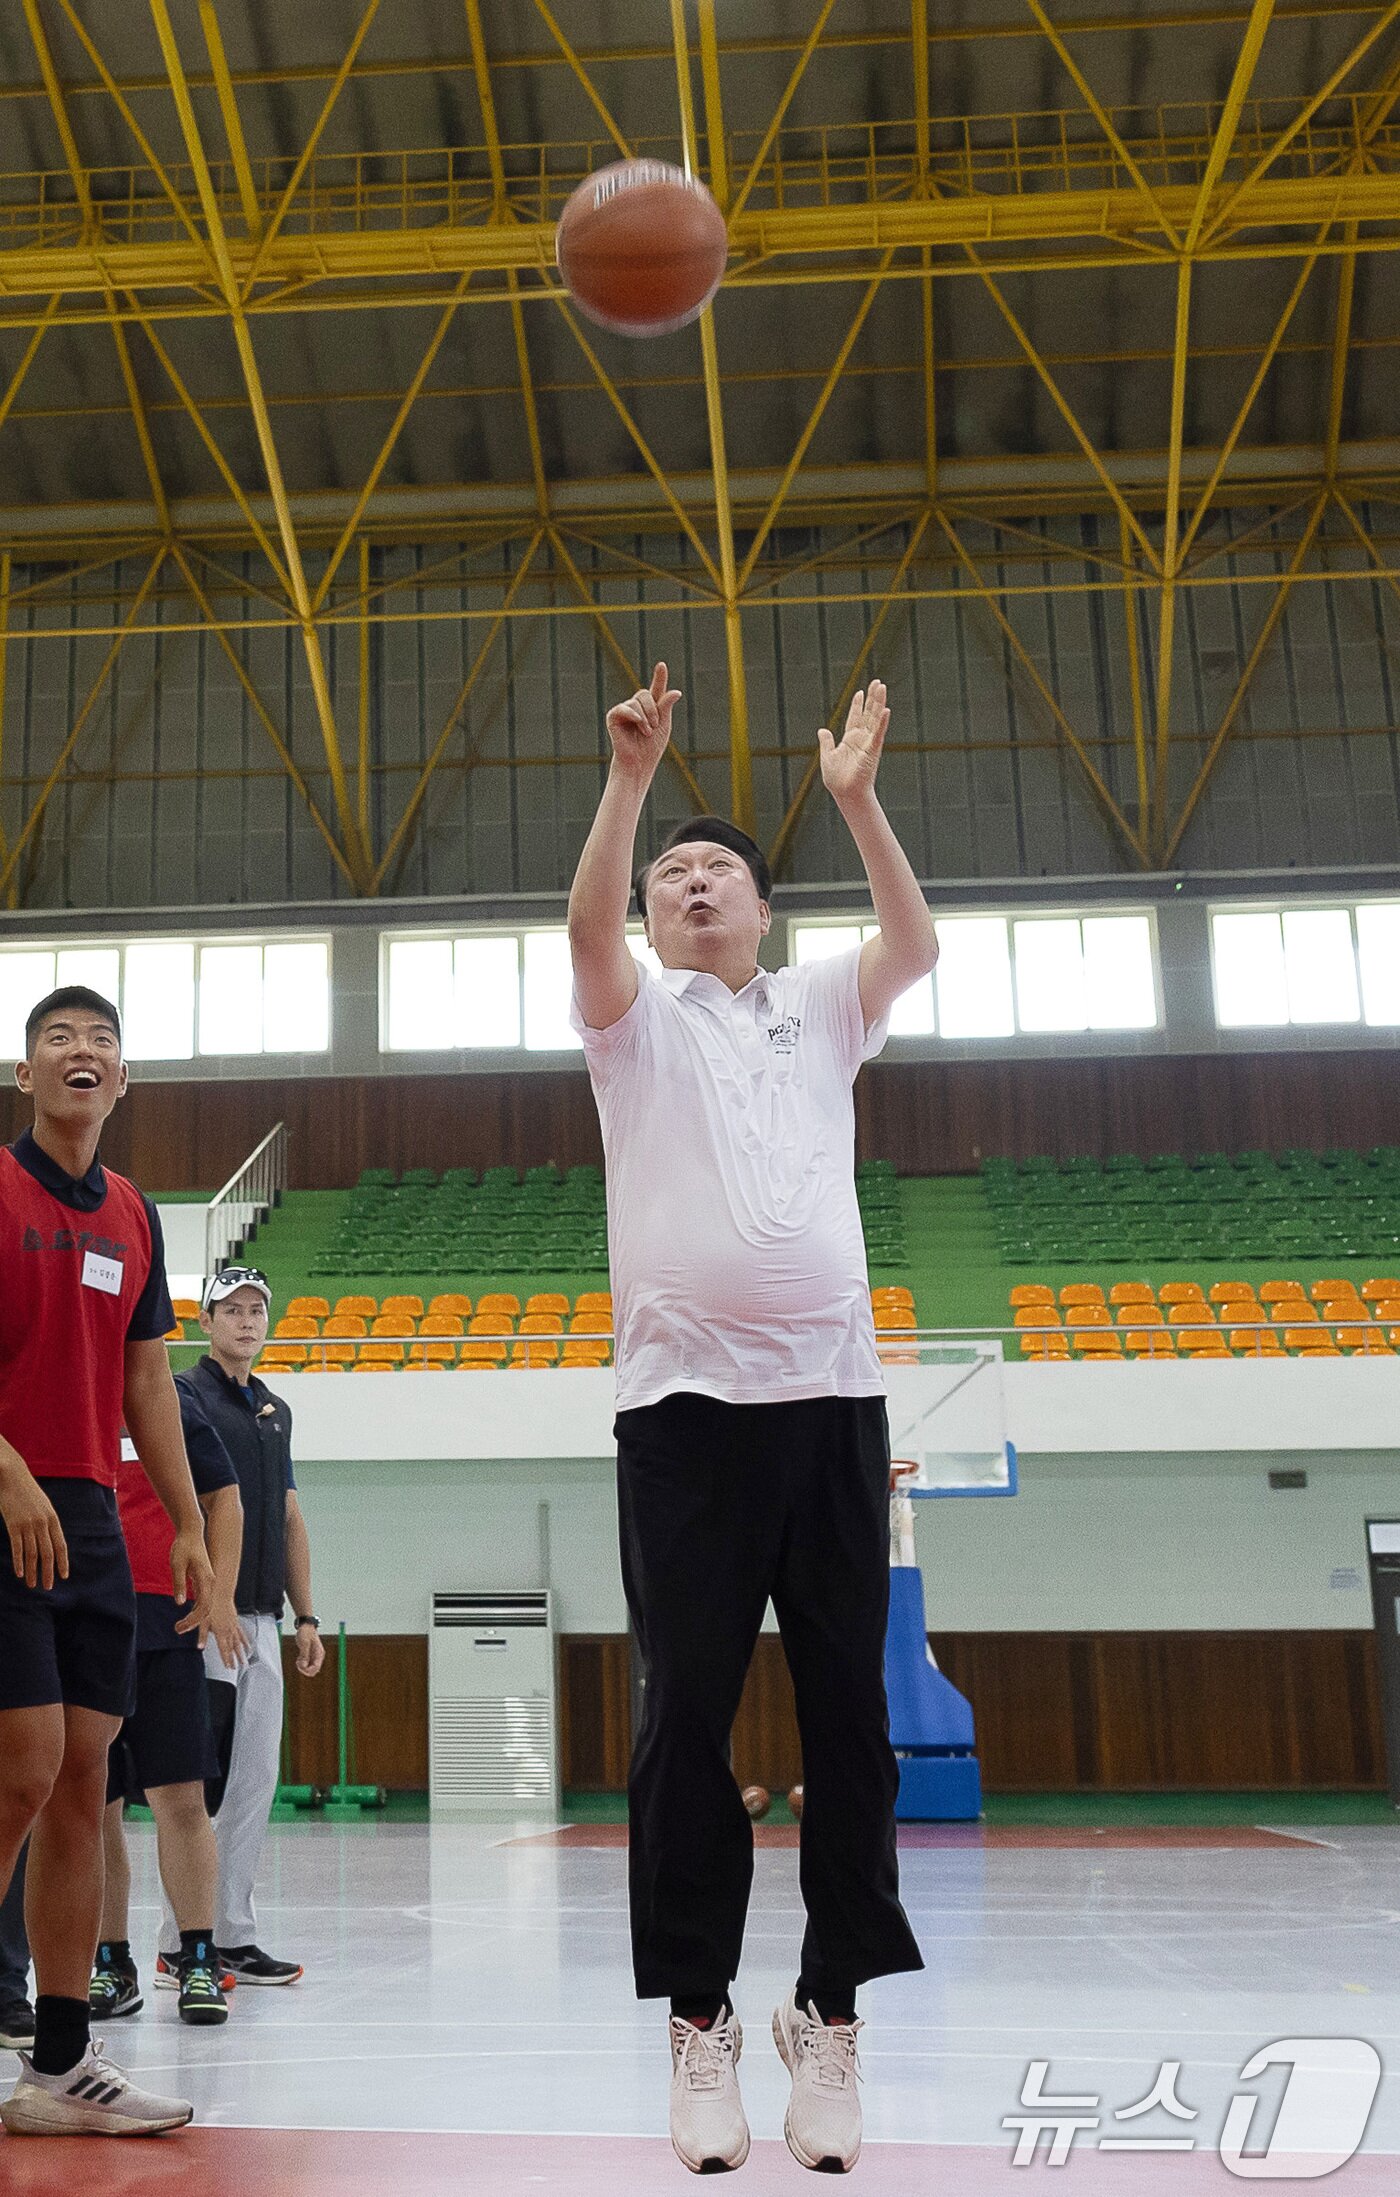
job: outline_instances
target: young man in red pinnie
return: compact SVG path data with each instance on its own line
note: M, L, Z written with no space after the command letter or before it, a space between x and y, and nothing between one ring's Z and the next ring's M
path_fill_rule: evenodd
M213 1583L164 1338L173 1322L157 1211L134 1186L99 1163L98 1136L127 1084L118 1011L97 993L73 985L53 992L30 1012L16 1083L34 1102L34 1125L0 1153L0 1506L10 1562L0 1561L0 1889L28 1836L26 1919L37 1978L34 2045L0 2117L9 2135L148 2134L186 2125L192 2106L138 2091L92 2044L88 1992L103 1892L102 1829L109 1747L134 1703L136 1597L114 1496L124 1421L175 1531L169 1569L176 1599L191 1606L179 1629L207 1638Z

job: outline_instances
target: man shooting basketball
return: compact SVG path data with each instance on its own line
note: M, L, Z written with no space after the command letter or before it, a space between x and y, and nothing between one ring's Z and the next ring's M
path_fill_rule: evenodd
M854 1175L854 1075L882 1047L892 1002L935 964L932 918L874 789L889 713L880 681L854 698L842 740L820 731L821 772L865 863L880 933L851 954L770 975L757 962L770 923L768 863L749 836L717 817L689 819L632 880L635 832L680 699L659 663L650 686L608 713L612 767L570 894L575 1006L605 1143L616 1346L619 1503L624 1584L648 1684L629 1785L632 1942L638 1996L670 1998L672 2144L693 2172L739 2166L750 2144L735 2071L743 2037L731 2003L752 1874L752 1830L727 1759L729 1734L768 1598L773 1600L794 1685L805 1781L800 1874L808 1919L797 1987L773 2017L776 2042L794 2080L784 2133L796 2158L813 2169L853 2166L862 2135L856 2084L857 1985L923 1964L899 1900L883 1659L888 1603L888 1432ZM663 972L638 968L624 936L632 889Z

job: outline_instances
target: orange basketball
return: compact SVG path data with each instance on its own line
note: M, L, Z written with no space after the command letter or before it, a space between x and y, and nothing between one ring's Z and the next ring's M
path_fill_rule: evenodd
M637 159L614 163L598 171L575 189L562 210L556 230L556 257L562 277L577 305L589 318L615 333L652 336L678 329L697 317L717 289L725 268L728 246L725 218L705 185L670 163Z

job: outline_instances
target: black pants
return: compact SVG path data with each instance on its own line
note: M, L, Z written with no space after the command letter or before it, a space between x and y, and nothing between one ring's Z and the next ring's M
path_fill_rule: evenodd
M768 1599L773 1601L795 1692L805 1782L799 1875L807 1916L801 1972L813 1992L839 1992L879 1975L921 1968L919 1950L899 1900L894 1814L898 1770L889 1744L883 1661L888 1609L888 1430L883 1400L831 1398L740 1406L682 1392L616 1417L622 1577L646 1678L645 1704L629 1777L629 1880L634 1968L639 1998L723 1993L738 1971L753 1865L752 1830L727 1758L729 1736Z

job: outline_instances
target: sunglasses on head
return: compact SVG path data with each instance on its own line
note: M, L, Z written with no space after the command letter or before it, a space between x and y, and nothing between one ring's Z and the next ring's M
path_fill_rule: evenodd
M216 1276L221 1295L227 1292L230 1288L247 1284L258 1285L265 1289L270 1287L265 1274L255 1267L241 1265L226 1267Z

